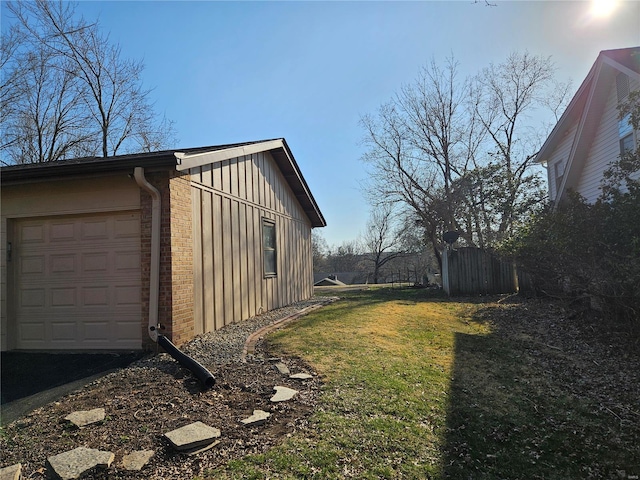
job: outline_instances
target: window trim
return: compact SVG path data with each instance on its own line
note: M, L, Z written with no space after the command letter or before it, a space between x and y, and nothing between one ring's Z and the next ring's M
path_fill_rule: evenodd
M633 132L632 132L622 137L621 137L619 141L620 147L620 155L624 155L629 152L633 152L635 148L635 141ZM628 148L625 148L625 143L627 142L630 141L630 145L628 145Z
M635 136L631 122L631 115L632 114L628 113L618 121L618 133L619 139L620 155L625 155L627 152L634 151L636 146ZM624 148L626 143L629 148Z
M564 175L565 166L562 161L558 161L558 162L554 164L555 189L556 197L561 187L562 182Z
M278 274L277 269L277 236L276 221L266 217L262 217L262 221L261 223L262 227L261 231L262 235L262 240L263 278L272 278L277 277ZM266 244L265 229L267 228L273 228L273 246L269 246ZM267 252L273 252L273 271L268 271L267 266Z

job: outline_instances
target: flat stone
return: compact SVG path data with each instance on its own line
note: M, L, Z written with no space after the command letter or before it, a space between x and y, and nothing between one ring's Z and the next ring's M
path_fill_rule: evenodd
M122 464L125 469L129 471L140 471L149 461L155 453L153 450L144 450L140 451L134 451L129 454L124 456L122 460Z
M0 480L21 480L21 471L22 465L19 463L17 464L1 468L0 469Z
M193 449L207 445L213 442L216 438L220 437L221 433L219 429L207 425L201 422L196 422L167 433L164 435L176 449L180 451Z
M278 402L287 401L294 397L299 391L286 387L282 386L275 386L274 389L277 392L270 398L271 402Z
M112 452L104 451L82 447L47 458L47 464L48 472L50 477L63 480L70 480L79 478L86 472L96 467L108 468L114 460L115 456Z
M292 379L305 380L313 378L313 376L309 374L305 373L298 373L296 374L290 375L289 378Z
M271 414L262 410L254 410L253 415L245 419L241 420L241 423L248 426L255 426L259 425L264 424Z
M197 447L193 449L184 451L181 452L186 454L189 456L193 456L204 452L211 449L220 443L219 439L210 444L203 447Z
M79 411L73 412L64 418L69 421L75 425L80 428L84 427L88 425L102 421L105 417L105 408L96 408L96 409L85 411Z
M284 375L288 375L290 372L289 368L284 363L280 362L279 362L274 365L277 370L282 374Z

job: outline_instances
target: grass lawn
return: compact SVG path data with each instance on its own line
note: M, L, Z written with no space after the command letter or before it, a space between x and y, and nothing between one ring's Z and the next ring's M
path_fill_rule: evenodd
M453 301L431 296L426 290L400 289L375 289L341 293L342 300L311 314L269 337L270 354L303 357L324 379L324 389L308 429L301 430L267 453L231 462L224 469L208 472L209 478L352 478L367 479L392 478L519 479L636 478L640 475L640 412L637 377L603 381L611 376L619 362L607 362L598 346L580 344L573 333L548 320L559 311L532 310L526 306Z

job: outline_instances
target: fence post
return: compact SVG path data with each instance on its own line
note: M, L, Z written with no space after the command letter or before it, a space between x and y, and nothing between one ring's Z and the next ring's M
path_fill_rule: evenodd
M449 263L449 259L448 257L449 251L446 247L442 254L442 285L443 289L447 295L450 295L450 286Z

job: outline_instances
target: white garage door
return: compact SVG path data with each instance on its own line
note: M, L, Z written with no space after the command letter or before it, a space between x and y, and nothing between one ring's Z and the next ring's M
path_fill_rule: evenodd
M16 342L17 349L141 349L141 326L140 217L138 212L85 216L69 216L43 219L35 218L21 220L16 223L14 251Z

